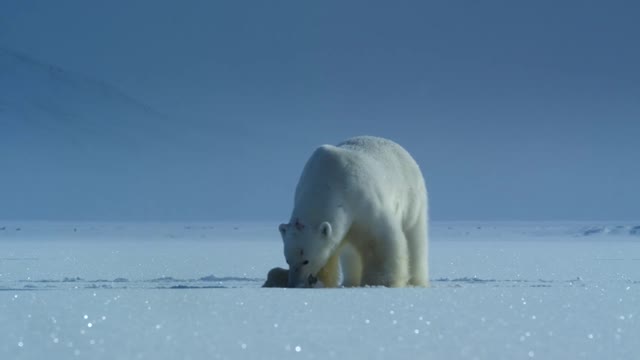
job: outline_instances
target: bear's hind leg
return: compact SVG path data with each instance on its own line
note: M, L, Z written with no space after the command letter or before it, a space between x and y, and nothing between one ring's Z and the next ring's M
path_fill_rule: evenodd
M410 271L409 285L414 286L425 287L429 286L428 267L428 238L427 221L426 216L422 216L420 221L417 223L406 232L406 236L408 244L409 262L409 273Z
M372 252L365 257L364 262L363 283L366 285L381 285L389 287L402 287L406 286L409 279L408 252L406 237L399 225L384 223L377 226L377 231L373 234Z

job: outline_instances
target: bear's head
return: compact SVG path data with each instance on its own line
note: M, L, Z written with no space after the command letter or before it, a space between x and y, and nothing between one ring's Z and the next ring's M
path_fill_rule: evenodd
M332 232L332 227L327 221L315 226L301 222L298 218L291 223L287 224L281 224L279 228L284 244L284 255L289 266L288 283L288 287L298 288L299 287L312 287L317 281L318 272L325 266L331 254L333 247L331 238Z

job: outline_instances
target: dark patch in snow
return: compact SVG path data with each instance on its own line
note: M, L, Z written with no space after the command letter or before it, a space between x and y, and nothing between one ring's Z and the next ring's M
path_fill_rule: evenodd
M0 291L27 291L44 290L48 290L50 289L42 288L0 288Z
M90 280L86 282L93 283L124 283L129 281L128 279L122 278L117 278L113 280L100 279L96 280Z
M38 283L59 283L63 281L59 280L53 280L47 279L44 279L40 280L19 280L19 282L23 282Z
M114 287L106 284L99 285L95 284L91 284L84 287L87 289L111 289Z
M202 277L198 279L198 281L213 282L217 282L236 281L263 281L264 279L255 278L237 277L217 277L214 275L210 275L208 276Z
M150 279L152 280L147 280L147 282L174 282L185 281L183 280L179 280L172 277L159 277L161 278Z
M583 236L606 235L628 235L635 236L640 235L640 225L632 226L618 225L613 226L592 226L584 228L578 232L579 236Z
M565 284L570 286L579 285L585 286L582 278L578 277L575 279L562 281L561 279L557 281L541 279L534 280L520 279L483 279L476 277L462 277L460 278L439 278L430 280L433 283L448 283L450 287L462 287L464 284L473 285L494 284L493 287L519 287L523 286L530 287L551 287L555 284Z
M197 286L179 285L173 285L175 286L165 287L160 287L156 289L222 289L227 287L221 286Z
M604 228L600 227L591 227L582 231L582 235L585 236L589 236L601 234L604 232Z
M464 277L460 278L456 278L452 279L446 278L441 278L432 280L432 281L439 282L454 282L473 283L481 283L494 282L498 281L494 279L485 280L487 279L482 279L475 277Z

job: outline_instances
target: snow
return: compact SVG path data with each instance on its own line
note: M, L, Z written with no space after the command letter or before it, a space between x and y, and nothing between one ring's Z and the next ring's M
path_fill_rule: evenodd
M640 238L631 231L638 223L434 223L430 251L431 288L394 289L380 288L338 289L260 289L269 268L285 265L276 223L81 223L1 222L0 235L0 359L163 359L345 358L354 359L415 358L462 359L525 359L548 358L592 359L627 359L640 352L637 336L640 332ZM630 231L603 231L586 236L585 229L616 229L619 225Z

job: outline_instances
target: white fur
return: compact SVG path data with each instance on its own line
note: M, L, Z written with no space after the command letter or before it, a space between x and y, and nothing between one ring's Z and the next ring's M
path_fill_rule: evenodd
M318 278L327 287L339 286L340 257L345 286L379 285L393 287L428 285L428 255L427 192L422 174L417 164L407 151L392 141L376 137L364 136L350 139L336 146L328 145L320 146L312 155L305 166L296 189L294 207L289 224L279 225L283 238L286 258L289 265L289 287L311 286L310 279Z

